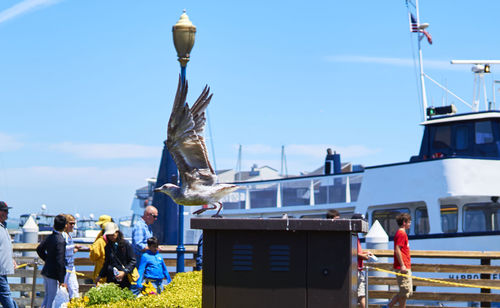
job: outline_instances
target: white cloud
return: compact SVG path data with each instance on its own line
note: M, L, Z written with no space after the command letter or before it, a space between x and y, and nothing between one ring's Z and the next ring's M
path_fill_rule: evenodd
M379 57L362 56L354 55L336 55L324 57L327 62L359 63L383 64L387 65L409 67L413 67L416 63L410 58L401 58ZM424 63L425 67L428 68L444 70L451 70L456 71L469 69L467 66L456 65L452 65L449 61L435 60L425 60Z
M23 145L23 144L15 139L14 137L0 132L0 152L5 152L20 149Z
M56 4L62 0L25 0L1 12L0 13L0 23L2 23L19 16L35 9L40 8L46 6L50 6Z
M49 147L54 150L72 154L78 157L86 159L113 159L136 158L159 158L162 151L162 147L152 146L147 146L131 144L77 144L68 142L52 145Z

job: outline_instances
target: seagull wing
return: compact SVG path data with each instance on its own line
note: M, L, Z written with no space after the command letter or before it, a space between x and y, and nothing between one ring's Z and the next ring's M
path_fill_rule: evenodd
M204 130L205 122L205 110L213 96L209 92L209 88L206 87L191 109L186 102L186 98L188 87L186 81L183 85L179 77L179 83L170 118L168 125L168 135L166 143L169 150L179 170L183 185L191 186L194 182L205 185L213 185L216 181L216 177L213 169L209 161L208 154L204 139L202 135Z

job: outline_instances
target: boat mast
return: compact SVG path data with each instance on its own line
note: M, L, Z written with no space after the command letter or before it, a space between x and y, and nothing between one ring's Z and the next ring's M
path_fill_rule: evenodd
M424 118L425 118L427 107L427 102L426 91L424 74L423 65L423 56L422 51L421 44L423 33L420 31L417 32L418 42L419 66L420 72L420 79L421 89L422 103ZM416 16L418 28L421 29L421 27L419 15L419 0L415 0L416 12Z

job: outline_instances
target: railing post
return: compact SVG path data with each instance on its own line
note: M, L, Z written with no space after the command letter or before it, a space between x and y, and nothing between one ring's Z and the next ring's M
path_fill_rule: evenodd
M311 180L310 185L310 205L313 206L315 205L315 201L314 188L314 180Z
M281 208L282 206L281 189L281 183L278 182L277 187L277 208Z
M345 190L346 198L345 202L347 203L351 203L351 199L350 186L350 180L349 176L346 176L346 188Z
M479 261L481 261L481 265L491 265L491 259L487 258L483 258ZM483 279L491 279L491 275L489 274L480 274L480 278ZM480 307L491 307L491 303L489 302L481 302L480 305ZM484 289L482 287L480 293L484 293L487 294L491 293L491 289Z
M32 284L31 303L31 307L35 307L36 291L36 283L38 264L38 260L36 257L33 264L33 279Z
M246 189L245 200L245 209L247 209L247 210L251 208L250 193L250 189L247 185Z

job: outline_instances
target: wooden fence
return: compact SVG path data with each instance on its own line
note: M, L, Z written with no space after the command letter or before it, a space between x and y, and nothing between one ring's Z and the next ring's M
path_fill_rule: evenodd
M44 262L37 257L17 256L24 252L35 252L38 244L14 243L13 247L15 258L18 265L27 265L15 270L15 274L8 276L19 278L20 282L10 283L11 292L19 293L19 297L15 297L14 299L20 307L40 307L43 300L44 287L41 278L40 270ZM79 289L82 294L87 292L91 287L95 286L92 281L93 269L92 271L93 263L89 261L88 256L75 258L75 263L76 271L84 276L78 276ZM185 245L185 266L189 268L196 265L195 257L197 252L197 245ZM169 254L176 254L176 246L172 245L159 245L160 253ZM175 267L177 262L174 255L163 259L168 267ZM86 245L82 245L81 252L88 252L90 248ZM176 273L170 273L172 278Z
M500 259L500 252L458 251L411 251L412 263L412 276L431 278L433 274L422 274L425 273L446 273L456 277L452 278L439 278L440 281L480 286L500 288L500 279L491 279L493 275L497 276L500 272L500 266L495 266L491 265L491 260ZM480 307L491 307L491 302L500 302L500 293L491 293L491 289L476 289L475 293L468 293L460 291L452 292L442 291L438 288L449 288L454 286L437 282L413 279L413 285L417 288L410 299L415 300L420 300L440 302L444 301L455 302L480 302ZM393 270L393 250L370 250L378 257L388 257L391 263L366 263L369 265L386 270ZM369 285L373 285L396 286L397 284L394 274L387 277L369 276ZM378 291L370 290L368 294L369 298L374 299L385 299L390 300L398 291L389 290L389 286L387 291ZM449 259L476 260L464 262L470 264L445 264ZM419 287L433 287L432 292L424 291L419 291ZM423 259L432 259L430 263L419 263ZM370 307L380 307L380 305L370 305Z

